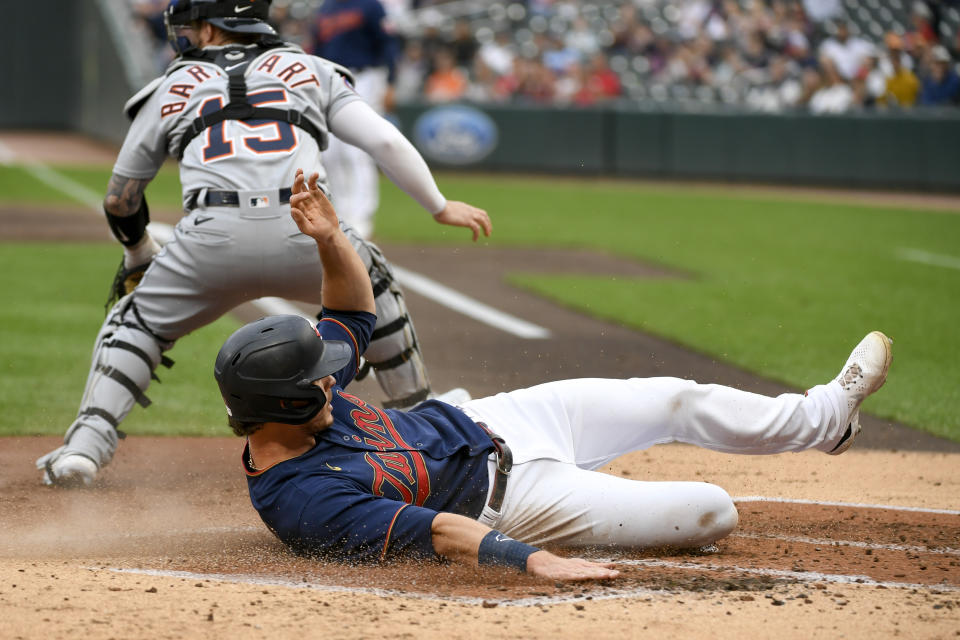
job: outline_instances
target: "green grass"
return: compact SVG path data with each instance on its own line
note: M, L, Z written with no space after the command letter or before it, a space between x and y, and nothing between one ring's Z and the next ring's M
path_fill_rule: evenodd
M881 329L896 340L895 359L887 386L864 405L867 411L960 441L960 327L960 271L898 260L897 249L909 248L960 258L960 214L813 201L764 194L732 195L728 192L619 182L448 176L441 184L448 196L476 203L490 211L496 228L492 243L525 246L562 246L587 248L664 265L691 277L665 280L513 273L511 282L576 309L674 340L698 351L802 389L835 377L852 346L869 330ZM379 238L415 243L464 242L465 234L415 222L423 214L388 186L381 215L376 225Z
M42 183L33 176L29 169L18 166L0 166L0 204L19 203L59 204L63 203L78 204L67 194ZM167 163L146 189L146 196L150 206L179 209L182 205L178 170L174 165ZM55 171L93 192L99 196L104 194L111 174L111 167L95 165L80 167L56 167Z
M487 208L495 222L491 245L586 248L668 266L688 277L652 280L607 277L512 273L510 281L574 308L647 331L801 389L834 377L850 349L868 329L881 328L895 339L895 360L887 386L865 404L867 411L960 441L960 367L953 356L960 352L960 271L898 260L896 250L905 247L960 258L960 214L816 201L766 193L736 194L725 191L611 181L450 175L438 178L445 195ZM19 253L3 248L4 290L21 289L4 317L0 360L9 372L0 377L0 400L17 411L4 418L3 433L60 432L76 409L93 338L103 316L100 304L119 254L115 247L56 247L45 248L37 265L30 262L37 249ZM165 430L166 424L223 434L223 420L208 368L220 342L233 326L222 324L206 328L178 344L172 355L179 363L150 393L158 403L148 411L135 409L130 427L139 433ZM389 182L384 182L376 239L386 242L421 244L470 244L467 231L434 224L427 213ZM16 169L0 168L0 187L6 199L52 198L57 194ZM180 206L176 171L166 168L147 192L152 206ZM110 168L63 170L73 179L102 193ZM71 336L53 339L30 318L70 317ZM54 410L46 386L52 362L58 373L56 394L66 396L64 407ZM55 357L38 356L30 341L49 344ZM36 281L6 284L34 273ZM96 275L88 274L90 261L99 261ZM5 335L15 328L20 332L10 341Z
M31 244L20 246L1 244L0 249L0 283L8 301L0 310L0 324L3 336L0 346L0 407L0 435L62 435L76 415L88 371L94 340L104 318L104 303L120 254L116 245ZM212 373L212 364L222 342L239 324L227 317L184 338L167 354L177 362L172 370L158 369L162 384L153 383L147 395L156 403L146 410L136 406L121 428L140 435L229 435L222 403Z

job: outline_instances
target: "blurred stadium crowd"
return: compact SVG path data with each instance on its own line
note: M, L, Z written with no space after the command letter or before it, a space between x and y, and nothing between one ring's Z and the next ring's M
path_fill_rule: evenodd
M382 0L395 46L395 95L397 102L423 101L588 106L606 103L661 104L676 108L729 107L768 112L807 110L814 113L840 113L860 109L885 110L960 106L960 0L598 0L575 2L568 0ZM284 38L312 50L312 20L323 0L273 0L271 19ZM164 45L161 13L168 0L131 0L147 28L157 37L157 66L164 66L171 55Z

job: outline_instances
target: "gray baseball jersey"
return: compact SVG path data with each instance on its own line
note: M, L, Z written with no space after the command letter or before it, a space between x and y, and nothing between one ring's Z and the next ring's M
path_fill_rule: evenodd
M293 45L267 48L250 62L245 73L246 101L255 107L298 112L310 122L305 128L274 119L230 120L216 120L188 142L179 165L186 214L176 227L173 238L153 260L136 289L111 308L95 343L93 361L77 418L67 431L64 445L36 461L53 482L58 459L79 456L101 468L112 460L121 432L118 427L136 403L146 407L151 403L145 395L158 365L171 363L163 354L179 338L207 324L243 302L268 295L321 304L322 267L314 240L300 233L290 214L287 201L296 169L325 176L319 152L331 116L358 97L332 63L309 55ZM127 104L127 113L136 115L114 166L115 175L138 180L151 180L169 155L178 156L183 136L198 117L221 111L230 97L229 64L223 68L209 61L179 58L165 76L154 81ZM376 295L377 335L364 353L388 399L397 406L409 406L429 396L430 388L413 325L389 265L375 245L361 238L351 226L341 226L368 269ZM218 191L218 199L211 201L207 190Z
M318 171L326 187L326 173L320 161L320 150L316 141L302 130L284 122L228 120L208 128L188 146L180 163L180 177L186 205L187 195L202 188L245 190L289 186L296 169L303 168L306 173ZM227 100L227 73L213 62L177 60L164 78L151 84L152 92L144 99L143 92L132 100L139 109L115 164L114 174L140 179L152 179L168 155L175 155L181 137L196 117L222 109ZM299 47L291 46L267 50L251 62L246 73L247 96L250 104L299 111L318 127L325 130L332 115L347 103L360 99L332 63L304 53Z

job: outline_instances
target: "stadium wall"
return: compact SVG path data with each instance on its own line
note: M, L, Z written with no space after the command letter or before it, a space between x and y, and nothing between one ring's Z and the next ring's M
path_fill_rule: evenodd
M632 107L560 110L505 106L484 107L409 105L399 108L398 119L401 128L434 166L495 171L558 172L570 174L705 179L741 182L761 182L946 191L960 191L960 115L956 112L867 113L828 116L799 113L771 115L748 113L697 113Z
M122 114L123 103L148 81L153 71L148 50L139 42L129 2L125 0L34 0L30 2L4 2L5 16L10 27L0 41L0 57L4 62L0 76L4 89L4 99L0 105L0 127L20 129L74 130L119 144L129 124Z

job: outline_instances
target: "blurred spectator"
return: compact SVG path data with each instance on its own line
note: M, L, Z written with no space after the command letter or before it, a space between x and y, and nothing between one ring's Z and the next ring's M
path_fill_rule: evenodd
M564 39L564 44L566 48L580 53L581 60L585 60L598 51L600 47L596 33L589 27L585 19L581 17L577 17L573 22L571 29L568 31Z
M580 70L580 86L572 98L575 103L581 106L606 102L621 95L621 84L618 76L610 69L605 56L601 53L596 53L591 58L588 64Z
M446 42L439 29L436 25L429 24L425 26L423 32L418 38L422 47L424 56L428 64L427 75L433 72L433 67L438 51L446 48Z
M811 28L807 21L807 17L799 4L793 3L786 6L785 14L783 18L783 35L782 52L800 64L808 66L816 62L812 57L812 49L810 39Z
M497 74L490 69L485 63L481 57L474 57L472 71L468 76L467 86L464 92L463 99L476 103L488 103L495 100L495 94L494 89L497 79Z
M857 76L866 59L873 53L874 46L865 40L850 35L848 25L844 20L835 24L836 34L821 44L819 55L824 58L832 62L835 71L845 80L850 80Z
M518 94L522 101L542 104L551 102L555 95L555 78L553 72L537 59L527 61L526 72L518 89Z
M821 87L811 96L809 104L810 111L815 114L840 113L847 111L854 103L855 96L852 87L845 82L834 64L830 59L823 59L821 67Z
M584 59L581 52L560 39L549 34L538 34L536 39L541 58L545 66L555 74L562 74L567 73L568 69Z
M960 78L951 66L951 58L948 51L942 46L938 45L932 48L929 53L928 69L924 75L919 103L926 106L954 106L960 103Z
M619 9L618 19L611 26L612 41L609 47L609 52L624 53L629 53L631 50L631 41L634 30L639 24L636 4L623 4Z
M913 4L911 15L911 21L912 27L906 35L908 42L908 48L912 50L917 51L924 49L938 42L938 35L933 24L933 15L927 3L920 0L916 0Z
M951 103L955 73L948 62L934 63L931 50L937 43L937 10L943 13L943 26L955 29L946 5L960 6L960 0L901 0L901 9L884 1L855 3L848 0L605 0L584 4L569 0L530 0L504 3L505 21L482 6L448 0L382 0L386 6L395 5L407 44L398 66L398 97L406 102L427 96L427 78L432 78L428 99L567 104L595 104L632 95L654 100L695 99L772 112L807 106L820 112L859 107L909 106L918 76L922 85L919 102ZM869 12L876 23L891 24L884 8L900 19L911 18L903 33L880 39L856 35L855 24L843 22L848 14L863 28ZM321 0L274 3L274 13L285 37L296 41L298 26L289 14L298 4L319 5ZM453 53L453 66L434 70L441 48ZM953 40L954 30L941 34Z
M396 66L395 91L395 97L398 102L407 102L415 100L420 96L424 80L427 76L429 66L421 40L412 39L406 43Z
M588 81L588 74L584 66L579 63L574 63L561 73L556 75L554 81L554 95L553 99L556 104L567 105L574 102L575 98L582 88L586 86Z
M163 13L169 3L167 0L133 0L132 5L134 15L139 21L150 43L151 53L155 68L158 74L163 72L174 57L174 53L168 42L164 20Z
M839 17L841 13L841 4L840 0L803 0L803 7L810 20L816 23L821 23L830 21Z
M885 91L882 97L885 104L903 107L911 107L915 104L920 88L920 82L914 73L904 65L904 58L901 41L895 34L890 34L894 36L886 39L888 50L886 59L892 69L886 80Z
M914 60L911 55L907 52L904 38L893 32L885 34L884 43L888 52L896 50L902 66L908 69L913 69L915 65ZM893 75L892 53L883 57L879 60L879 68L888 76Z
M515 54L515 50L512 44L510 31L502 30L496 33L493 39L480 46L478 54L488 68L498 75L503 75L509 73L513 66L513 61Z
M862 102L867 106L873 106L879 104L883 104L884 98L887 92L887 81L892 73L892 67L889 73L884 71L881 67L880 52L876 51L867 59L865 67L863 71L864 78L862 87L863 91Z
M755 85L748 90L745 103L753 109L771 113L776 113L794 108L800 102L803 92L799 69L797 65L784 56L776 56L771 61L768 77L765 82Z
M456 66L454 56L451 50L446 48L441 48L435 53L433 71L428 77L424 87L424 95L429 102L449 102L458 100L465 94L468 83L466 74Z
M380 0L386 12L388 26L388 31L393 31L405 24L410 20L410 13L414 3L412 0Z
M460 18L455 24L452 37L449 43L449 47L452 52L456 66L464 68L470 68L473 64L473 60L479 48L479 44L475 38L469 21Z
M745 62L749 67L758 68L762 68L767 66L770 58L770 52L767 48L762 35L761 31L753 31L747 35L744 43L742 56Z

